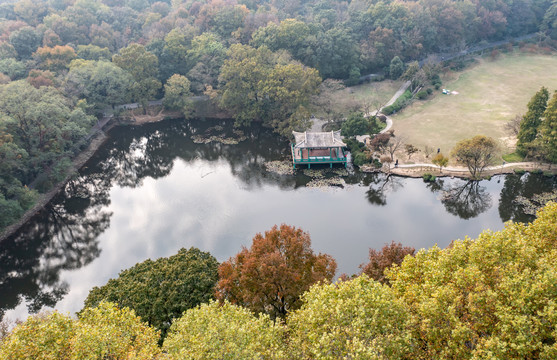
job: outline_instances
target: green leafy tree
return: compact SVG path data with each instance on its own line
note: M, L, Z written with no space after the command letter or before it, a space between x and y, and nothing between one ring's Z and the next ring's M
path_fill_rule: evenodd
M219 265L219 280L216 290L216 297L222 301L227 300L233 303L245 306L255 312L268 314L273 318L284 318L288 312L300 306L300 295L309 289L312 284L322 281L330 281L336 270L336 263L333 258L325 254L315 255L311 248L311 241L309 235L300 229L283 224L279 227L275 226L264 234L257 234L254 238L250 249L245 248L233 258Z
M0 60L2 60L10 58L15 58L17 57L17 53L14 47L9 42L3 41L4 42L0 42Z
M185 116L190 116L192 109L192 103L191 98L192 94L190 90L191 84L187 77L175 74L171 77L170 77L164 87L164 94L163 105L169 109L181 111Z
M458 142L451 152L452 157L456 158L457 161L467 166L470 172L471 176L475 179L479 178L486 167L492 164L495 159L495 155L498 149L497 142L492 138L481 135L474 136L476 137Z
M126 102L131 98L132 79L131 75L113 63L108 61L95 61L77 60L72 63L66 78L66 91L75 96L86 99L88 104L92 105L97 110L101 110L110 105L112 106Z
M310 98L316 92L321 81L315 69L308 68L290 60L287 54L275 54L265 47L255 49L249 46L241 45L232 45L229 51L228 58L224 63L219 79L223 84L221 88L221 106L230 111L234 115L237 126L246 126L255 120L259 120L279 133L286 136L290 134L292 130L302 131L308 128L310 115L308 109Z
M68 101L55 89L51 87L41 87L37 89L24 80L19 80L0 87L0 112L11 118L6 128L9 133L13 135L13 139L16 144L27 152L30 161L26 164L27 176L20 179L26 182L38 173L42 167L47 165L57 157L64 154L68 150L88 132L95 119L85 114L78 109L72 111L68 105Z
M405 68L404 64L401 59L397 56L395 56L391 61L389 67L389 75L391 79L397 79L402 76L405 70Z
M16 51L19 59L29 59L33 53L37 50L41 42L41 37L33 28L29 27L24 27L20 29L11 33L9 37L9 41Z
M250 44L255 47L265 46L274 51L282 49L286 50L291 54L293 58L309 66L315 66L315 54L310 45L311 40L314 39L317 33L317 27L306 24L302 21L295 19L285 19L278 24L270 23L264 27L260 27L254 32Z
M441 172L442 170L442 168L447 166L449 159L449 158L445 156L441 153L437 153L432 159L432 163L435 165L439 166L440 170Z
M131 87L132 100L140 102L145 113L147 109L148 100L153 99L157 94L162 85L157 78L158 66L158 60L156 56L145 49L145 47L139 44L132 44L127 47L120 50L119 53L113 56L113 62L118 66L126 71L132 76L133 80Z
M355 279L334 284L320 284L314 286L302 296L302 307L288 316L287 322L290 333L290 351L292 358L309 359L403 359L413 346L407 333L408 310L405 304L393 294L390 288L370 279L365 274Z
M101 287L93 287L85 301L85 309L95 306L105 300L117 303L119 306L132 308L142 319L161 331L163 338L174 319L180 317L183 312L200 304L207 302L213 298L214 288L217 281L217 271L218 263L212 255L195 248L181 249L176 255L155 260L147 260L121 272L118 278L109 280L107 284Z
M543 86L532 98L528 104L528 109L526 114L524 115L520 124L518 135L517 149L521 154L526 155L527 148L532 145L538 134L540 125L542 121L542 117L546 109L549 96L548 90Z
M215 34L205 33L192 39L191 47L186 56L187 62L191 68L188 72L187 77L192 81L192 90L197 93L201 93L209 86L216 88L218 85L218 76L222 65L226 56L226 49Z
M193 65L186 60L188 50L190 50L192 40L195 34L194 29L190 27L184 28L174 28L165 36L162 51L159 56L160 78L164 81L174 74L186 75Z
M549 102L545 111L543 115L543 120L540 131L541 137L542 146L545 151L545 156L550 162L557 163L557 94L554 94L552 98Z
M0 60L0 72L8 76L12 80L17 80L22 78L26 76L27 71L26 67L24 63L13 58L9 58Z
M315 65L322 77L325 78L348 79L350 75L350 71L359 67L359 52L358 47L351 34L347 29L340 27L335 27L323 33L318 33L315 43L311 45L315 48Z
M86 60L91 60L98 61L103 60L110 61L112 58L112 54L107 47L101 47L94 45L88 44L90 45L78 45L77 50L77 57Z
M377 125L375 117L366 118L362 112L354 112L350 113L347 119L342 126L342 132L343 136L351 136L368 134L377 132Z
M224 303L212 302L189 310L180 318L174 322L163 345L164 351L168 353L171 359L200 359L236 359L240 360L257 359L289 359L285 350L283 341L285 334L285 327L278 322L274 324L267 315L254 316L249 310L225 301Z

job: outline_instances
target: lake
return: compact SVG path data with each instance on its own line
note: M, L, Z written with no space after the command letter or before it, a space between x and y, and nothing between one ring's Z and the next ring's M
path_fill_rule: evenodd
M43 308L52 308L71 313L80 310L90 289L104 284L122 270L146 259L173 255L182 247L197 247L212 254L221 262L236 254L244 246L249 247L255 234L282 223L302 228L311 235L313 251L327 253L335 258L339 266L338 273L355 274L366 260L370 248L378 249L392 240L420 249L435 246L446 247L454 239L477 236L483 229L500 230L507 220L530 221L513 200L519 195L527 196L557 188L555 178L530 175L497 176L480 182L443 178L429 184L422 180L350 171L346 173L342 167L310 174L299 169L295 175L280 175L266 170L265 163L278 160L290 161L290 145L267 130L256 127L244 134L234 133L229 122L169 120L155 124L113 128L108 140L54 200L15 235L0 244L0 314L12 319L24 317ZM313 187L309 175L341 179L343 186ZM241 136L243 140L236 144L232 140Z

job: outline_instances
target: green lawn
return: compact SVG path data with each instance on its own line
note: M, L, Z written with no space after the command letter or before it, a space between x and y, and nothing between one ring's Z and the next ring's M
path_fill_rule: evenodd
M422 149L426 145L439 149L447 155L458 141L480 134L493 137L501 142L504 153L512 152L514 141L504 129L504 124L516 115L525 113L528 100L543 86L547 87L552 94L557 87L557 56L516 54L504 56L496 60L480 59L478 64L460 73L447 75L450 80L445 80L443 87L459 93L458 95L445 95L435 92L434 97L424 101L417 101L409 107L393 117L395 133L406 138L407 142Z

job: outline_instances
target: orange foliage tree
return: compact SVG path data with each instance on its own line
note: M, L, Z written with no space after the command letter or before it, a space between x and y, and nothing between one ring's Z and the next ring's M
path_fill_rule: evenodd
M414 255L415 251L414 247L405 247L400 243L395 243L393 240L390 244L386 244L380 251L374 249L370 249L369 256L370 261L366 264L359 265L363 274L367 275L371 278L382 283L389 283L384 274L384 270L391 267L393 264L400 265L404 259L406 255Z
M220 301L228 300L233 303L242 305L255 312L268 314L273 318L285 318L287 312L300 307L300 296L310 288L312 284L322 281L330 282L336 271L337 265L335 260L327 254L314 254L311 248L311 242L309 234L294 227L283 224L279 227L275 226L263 235L259 233L254 237L252 246L249 250L244 247L241 252L219 266L219 280L216 290L216 296Z
M74 50L70 46L66 45L63 46L57 45L53 47L42 47L38 48L34 55L39 64L42 69L49 70L55 72L62 70L67 69L71 61L75 59L77 56Z

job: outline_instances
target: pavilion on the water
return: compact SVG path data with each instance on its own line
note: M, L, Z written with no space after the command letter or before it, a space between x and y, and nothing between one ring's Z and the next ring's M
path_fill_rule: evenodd
M340 131L334 132L293 132L295 143L291 145L294 169L298 165L308 165L308 169L313 164L330 164L330 168L334 164L343 164L346 168L347 158L344 150L347 146L341 139Z

